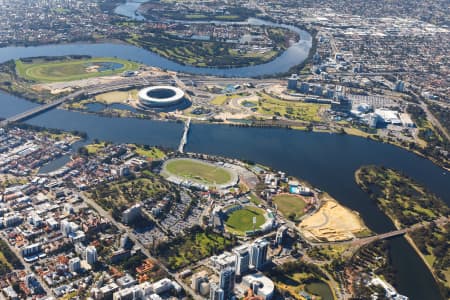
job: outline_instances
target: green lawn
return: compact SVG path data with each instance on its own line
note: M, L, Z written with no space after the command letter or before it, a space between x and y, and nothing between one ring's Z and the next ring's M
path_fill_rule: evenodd
M163 242L157 247L156 252L161 260L171 269L174 270L184 267L206 257L223 252L225 249L229 249L234 243L233 241L213 232L204 232L197 228L192 232L184 236L176 238L170 242Z
M211 104L216 105L222 105L226 104L229 100L236 98L239 98L244 96L240 94L233 94L231 95L222 95L216 96L216 97L212 99Z
M106 143L104 142L100 142L98 143L93 143L85 146L86 150L87 148L88 153L93 155L97 154L100 150L102 150L106 147Z
M259 93L260 99L257 107L259 113L272 116L279 116L288 118L293 120L308 121L306 122L317 121L321 121L320 111L330 107L328 104L307 103L300 101L287 101L275 98L269 95L264 93Z
M255 229L258 229L265 221L264 213L266 213L262 209L252 206L248 206L242 209L237 210L229 214L226 224L229 229L230 227L232 231L236 231L242 233L253 230L253 217L256 217Z
M304 209L306 205L305 201L301 198L297 196L285 194L275 196L272 200L277 206L279 211L286 217L288 217L294 214L294 220L296 220L302 216L304 215Z
M39 82L59 82L76 80L109 75L118 74L128 70L134 70L138 69L138 64L130 61L114 58L91 58L87 59L65 59L51 62L40 59L32 62L24 62L21 60L16 60L16 71L19 76L28 80ZM106 66L106 64L118 64L115 69ZM101 70L102 66L106 70Z
M185 159L177 159L175 160L171 160L166 163L165 168L166 171L174 175L187 179L205 184L224 184L228 182L233 178L230 172L224 168L205 162L199 160Z
M159 160L164 158L165 157L165 153L159 149L155 147L153 147L146 149L147 148L137 146L136 150L135 151L138 155L146 157L150 159L152 159Z

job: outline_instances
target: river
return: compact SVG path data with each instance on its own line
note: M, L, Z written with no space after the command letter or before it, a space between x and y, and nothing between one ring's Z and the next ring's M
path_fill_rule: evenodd
M301 178L328 192L343 204L359 212L369 227L373 230L380 233L394 229L391 222L356 184L354 180L354 171L360 166L366 164L378 164L397 169L404 172L426 186L450 204L450 185L449 176L440 168L429 161L397 147L353 136L322 133L311 133L292 130L263 128L241 128L222 125L192 124L186 151L199 152L255 161L286 172L291 175ZM178 123L145 120L129 118L111 118L56 109L37 116L29 120L30 124L66 130L78 130L86 132L91 140L95 138L121 143L125 142L164 146L176 148L182 133L183 125ZM412 299L441 299L437 290L437 285L423 263L402 236L390 241L394 267L398 270L399 292L407 295ZM7 117L36 105L17 97L0 93L0 117Z
M270 62L253 66L232 68L220 68L198 67L183 65L160 56L150 51L135 46L117 43L98 43L94 44L88 43L61 44L26 47L19 47L15 46L0 48L0 62L18 58L42 56L59 56L75 54L82 55L88 55L96 57L106 56L107 57L117 57L142 63L147 65L169 70L193 74L211 75L225 77L256 77L273 75L287 72L293 67L301 63L307 58L312 45L312 37L308 32L293 26L274 23L254 18L250 18L245 22L233 22L239 24L245 24L262 25L287 28L299 34L300 40L293 44L280 55Z
M282 129L240 128L221 125L192 124L186 150L252 160L285 171L289 174L306 180L329 193L343 204L359 212L369 227L373 230L380 233L394 229L391 222L356 184L354 180L354 171L363 164L378 164L401 170L426 186L450 204L450 180L443 170L429 161L397 147L351 136L320 133L311 133ZM194 74L203 74L230 77L253 77L285 72L306 59L311 45L311 36L305 31L294 29L299 31L301 39L273 61L262 65L230 69L202 68L180 65L143 49L128 45L107 43L99 44L69 44L32 47L12 47L0 48L0 62L24 57L68 55L72 54L117 57L141 62L151 66ZM144 120L129 118L111 118L56 109L37 116L27 121L30 124L66 130L77 130L86 132L91 140L95 138L120 143L138 143L176 148L181 137L183 125L179 123ZM398 270L399 292L408 296L413 300L426 299L441 299L437 290L437 286L426 267L402 236L390 241L394 267ZM0 117L5 118L26 110L36 105L20 98L0 92ZM46 167L44 171L63 164L67 158L60 158L58 161ZM263 24L261 20L249 19L249 23ZM132 4L128 9L136 9L139 4Z

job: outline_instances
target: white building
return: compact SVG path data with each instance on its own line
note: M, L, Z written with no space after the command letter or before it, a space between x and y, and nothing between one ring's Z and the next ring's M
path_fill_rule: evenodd
M277 245L282 245L285 233L286 233L287 229L288 228L284 225L279 228L278 229L276 235L276 241Z
M229 252L225 252L217 256L213 256L210 258L211 262L212 265L217 272L219 272L229 267L235 267L235 264L236 260L235 255Z
M259 273L255 273L257 274L252 274L244 276L242 280L242 284L252 289L253 293L256 295L263 297L264 300L269 300L272 298L274 291L274 284L271 279Z
M263 239L259 239L261 240L256 240L250 247L250 265L252 265L255 269L259 270L260 269L264 266L267 261L267 255L269 243L265 240Z
M250 263L250 259L249 246L247 245L241 245L243 246L236 247L233 251L233 252L235 256L235 265L236 275L241 276L247 272L248 272Z
M296 90L297 89L298 75L296 74L292 74L290 78L288 78L288 89L292 90Z
M172 281L171 280L167 278L164 278L154 283L153 284L153 289L156 294L160 294L168 291L172 289L173 287Z
M193 275L191 279L191 288L197 293L199 293L201 289L202 284L206 282L208 282L208 274L205 270L194 274Z
M131 207L127 209L123 212L122 220L125 224L129 224L133 222L135 219L141 215L141 206L140 204L136 204Z
M394 287L387 282L378 277L376 277L372 279L370 283L371 285L380 286L384 289L386 293L385 295L388 299L395 300L408 300L408 297L400 294L396 291Z
M397 111L390 110L385 108L379 108L381 109L376 109L374 112L378 119L384 123L388 124L397 125L401 125L402 123L400 119Z
M93 246L87 246L85 252L86 258L86 262L91 265L95 264L97 260L97 251L95 247Z
M217 285L215 283L211 283L210 290L210 295L209 299L212 300L224 300L224 293L223 289L222 289Z
M8 227L15 226L19 224L23 221L22 217L18 214L14 212L13 212L5 214L3 219L3 223L4 227Z
M76 257L69 260L69 270L72 272L78 272L81 268L81 262L80 258Z
M31 244L21 249L21 253L23 257L26 257L40 252L41 250L41 244L39 243L34 243L36 244Z
M406 127L413 128L415 125L411 118L409 114L405 113L402 113L398 116L400 116L400 119L403 126Z
M113 300L126 300L130 299L131 300L140 299L144 299L144 294L142 289L137 285L131 287L119 290L113 294Z
M223 296L224 300L230 300L233 293L235 280L235 269L230 267L221 271L219 275L219 287L224 291L224 295Z

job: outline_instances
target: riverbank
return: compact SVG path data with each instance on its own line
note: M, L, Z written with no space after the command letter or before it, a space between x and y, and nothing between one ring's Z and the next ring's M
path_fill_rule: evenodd
M448 167L446 162L441 161L430 155L424 154L417 148L390 140L381 138L375 134L369 134L352 127L348 127L324 128L323 124L314 125L303 122L296 123L292 121L267 119L263 120L239 119L233 119L221 120L213 118L206 119L190 116L195 124L209 124L226 125L238 127L259 128L284 128L308 132L318 132L342 135L343 134L360 137L383 143L390 144L408 151L418 156L429 160L446 171L450 171L450 167ZM160 112L143 111L136 107L125 104L118 103L104 105L101 101L96 101L95 99L82 100L82 106L75 103L66 104L63 108L72 111L104 117L117 118L134 118L161 121L180 121L189 117L181 115L174 116L166 114L164 111ZM56 99L56 95L45 93L45 94L34 92L33 90L24 88L21 83L16 85L22 88L11 90L11 85L7 90L0 84L0 89L6 92L26 99L32 102L41 103L43 98L50 99ZM101 104L105 106L101 109L90 110L86 105L91 105Z
M429 227L428 231L417 234L414 232L407 234L406 239L411 246L416 252L430 271L439 286L441 295L445 298L450 297L450 284L446 277L450 270L446 256L450 257L445 231L442 234L440 228L447 226L450 213L450 209L443 201L420 185L404 175L394 170L375 166L363 166L355 172L355 182L376 202L378 206L391 220L397 229L407 228L423 222L433 222L434 225ZM430 259L425 258L425 253L431 255ZM422 245L420 249L417 243L420 239ZM438 264L436 263L440 258L444 262ZM441 255L436 253L438 246L440 251ZM435 240L430 243L430 237ZM426 229L417 229L419 232Z
M315 186L327 191L344 205L353 210L358 211L368 226L376 232L387 232L393 230L392 223L379 210L362 190L354 182L354 170L365 164L376 164L388 166L402 171L422 183L448 201L448 177L443 174L443 170L430 162L402 149L390 145L345 135L305 132L275 128L246 128L226 126L219 126L212 124L192 124L185 151L224 156L244 160L251 160L291 174L298 178L303 178ZM182 134L182 125L175 122L160 122L130 118L107 118L63 110L53 110L26 121L30 124L70 131L75 130L86 132L89 140L105 140L117 143L133 143L163 146L175 150ZM402 239L393 239L392 244L392 263L398 271L398 290L412 299L438 299L436 284L422 262L415 254L412 248ZM9 95L3 94L0 98L1 108L1 116L5 117L16 114L31 108L35 104Z

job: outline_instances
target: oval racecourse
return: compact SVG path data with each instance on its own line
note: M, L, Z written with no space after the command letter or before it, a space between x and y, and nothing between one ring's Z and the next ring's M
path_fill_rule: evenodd
M21 60L16 60L16 70L19 76L28 80L39 82L60 82L77 80L95 77L113 75L122 73L125 71L137 70L139 68L139 64L134 62L116 58L99 58L70 59L66 59L51 61L46 61L42 59L36 59L31 62L24 62Z
M184 158L180 158L176 159L171 159L165 162L162 169L162 175L166 177L170 181L177 183L186 182L191 182L206 186L208 187L213 186L217 188L222 189L233 186L238 183L238 175L234 170L208 162L196 159Z

